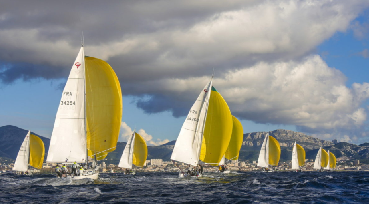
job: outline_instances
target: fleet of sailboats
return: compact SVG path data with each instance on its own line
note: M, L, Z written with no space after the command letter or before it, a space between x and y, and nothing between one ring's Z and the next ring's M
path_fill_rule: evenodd
M129 139L128 140L120 160L118 167L129 169L132 169L134 165L138 167L143 167L146 161L148 152L146 143L143 137L138 134L139 133L133 132Z
M100 59L85 56L84 51L84 47L82 46L74 62L67 82L64 88L57 113L51 138L50 145L46 162L51 163L71 163L75 162L88 165L89 160L95 161L104 159L108 153L115 150L119 134L122 115L122 95L119 81L114 71L108 63ZM86 178L90 178L94 179L98 178L98 173L94 169L90 169L80 176L74 177L75 179Z
M119 81L114 71L108 63L100 59L85 56L83 44L70 71L67 83L63 90L55 121L46 163L71 163L76 162L88 165L90 161L102 160L116 148L122 115L122 95ZM221 95L213 86L212 79L200 93L197 99L191 108L184 122L177 139L171 156L172 160L195 166L200 162L216 166L224 164L225 160L238 160L239 154L243 140L243 127L239 120L233 116L226 102ZM44 146L41 139L29 131L24 140L17 156L13 170L27 172L28 164L36 168L42 168L44 157ZM133 165L140 167L144 166L147 156L147 146L145 140L134 131L126 145L119 163L118 167L132 169ZM271 166L277 166L280 158L281 150L278 141L267 132L260 150L257 166L267 169ZM336 168L336 156L332 153L319 148L314 164L314 169L320 170L324 169L329 170ZM295 142L293 146L292 157L292 170L299 170L305 163L306 154L304 148ZM75 179L86 178L98 179L98 172L90 169Z
M24 172L22 173L28 172L29 165L35 168L40 169L41 169L43 164L45 151L44 144L42 140L37 136L28 131L28 132L23 142L17 155L16 161L15 161L13 169L15 171Z

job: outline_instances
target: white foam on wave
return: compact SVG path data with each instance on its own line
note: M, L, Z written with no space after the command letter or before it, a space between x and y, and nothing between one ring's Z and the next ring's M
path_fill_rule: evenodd
M98 188L94 188L94 189L97 193L102 194L101 190Z
M253 180L253 184L260 184L260 183L256 178Z

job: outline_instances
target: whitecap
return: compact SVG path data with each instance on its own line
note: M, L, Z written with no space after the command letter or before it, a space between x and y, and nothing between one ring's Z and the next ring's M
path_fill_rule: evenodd
M260 183L256 178L253 180L253 184L260 184Z
M101 190L98 188L94 188L94 189L97 193L102 194Z

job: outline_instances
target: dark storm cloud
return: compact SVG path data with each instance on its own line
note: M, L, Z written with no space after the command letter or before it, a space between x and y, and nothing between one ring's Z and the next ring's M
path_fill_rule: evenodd
M21 79L25 81L28 81L37 78L41 78L41 76L45 79L54 79L58 78L62 75L67 76L67 74L64 69L56 68L52 68L47 66L41 65L30 64L22 63L0 63L0 76L0 82L4 84L10 84L17 80L17 79Z
M171 103L173 103L172 99L168 96L158 95L154 95L150 97L148 98L150 99L139 99L137 102L137 107L142 109L147 113L149 114L162 112L167 111L171 111L174 117L179 117L188 114L188 111L191 106L191 103L186 101L177 101L173 104ZM172 109L168 109L169 106Z
M192 1L19 1L3 1L0 8L0 61L7 63L1 70L1 83L10 83L18 79L28 80L34 78L65 78L80 47L82 30L85 38L85 54L106 60L112 65L120 81L123 94L138 97L136 105L147 113L171 111L175 117L185 115L201 89L208 81L214 70L216 86L228 103L232 111L241 119L252 120L259 123L290 124L313 129L326 129L342 126L348 130L354 126L362 126L366 118L366 111L360 108L361 103L368 97L365 93L368 88L368 84L360 84L353 88L347 88L343 74L326 65L319 56L313 54L317 46L338 32L345 32L361 11L369 6L369 2L364 0L350 1L342 0L332 1L328 0L314 1L297 0L255 1Z

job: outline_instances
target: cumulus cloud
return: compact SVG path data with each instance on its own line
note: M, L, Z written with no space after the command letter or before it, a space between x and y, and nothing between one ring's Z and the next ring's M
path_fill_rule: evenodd
M296 125L299 129L309 133L320 132L321 138L326 137L326 134L334 132L336 138L340 138L343 133L361 131L367 118L367 110L361 107L364 101L368 99L369 95L369 83L354 83L351 88L345 86L346 78L339 70L330 67L317 55L311 55L300 61L293 61L269 63L262 62L250 67L244 67L234 71L230 71L223 77L214 77L213 84L226 100L233 114L241 119L250 120L260 123L283 124ZM161 97L179 101L182 98L174 93L199 93L204 85L210 80L210 77L194 77L186 80L176 79L166 79L150 82L149 91L164 90L169 94ZM196 94L187 94L192 97L191 104L196 98ZM147 105L154 101L146 100Z
M25 66L29 71L16 77L43 77L48 78L65 77L66 72L61 71L62 67L68 71L78 49L81 30L85 33L86 54L107 60L113 65L120 79L130 87L139 87L141 82L152 79L176 77L185 78L208 74L210 68L216 68L220 73L246 65L250 65L263 61L288 60L302 56L311 51L319 44L338 31L344 32L351 22L369 3L365 1L332 1L328 0L312 1L294 1L281 0L277 1L237 1L212 4L207 1L190 1L167 4L163 1L152 2L149 9L140 2L132 3L117 2L108 5L96 2L71 4L56 2L40 7L32 1L21 7L11 2L3 6L0 15L0 24L2 28L0 32L0 61L26 63L57 70L58 75L44 75L32 66ZM126 94L138 95L137 89L123 88ZM108 8L110 12L95 11L101 4ZM8 71L2 73L5 77L9 75ZM112 18L121 20L112 22Z
M137 97L136 104L147 113L170 111L177 117L185 115L202 87L207 83L214 67L215 72L214 84L229 104L233 114L242 119L263 123L295 125L305 132L319 133L323 138L325 134L334 134L344 138L345 132L354 132L359 139L367 118L367 109L362 108L362 104L368 97L368 84L353 84L351 88L346 86L346 78L341 72L327 65L320 56L312 54L318 45L336 33L352 29L357 37L366 35L366 23L352 22L363 10L369 7L369 2L365 0L348 1L344 0L309 0L243 1L239 0L211 3L206 0L191 0L179 2L156 1L150 3L139 1L131 2L113 1L108 4L99 1L59 2L52 2L40 5L38 1L26 1L21 7L13 1L4 2L0 10L0 83L11 83L18 79L30 80L36 78L54 79L67 76L80 44L80 33L84 31L86 55L97 57L106 60L111 64L120 80L123 94ZM139 129L150 145L161 144L165 141L153 141L152 136ZM133 130L127 125L122 123L122 137L127 138Z
M153 136L146 133L146 131L142 129L138 129L140 130L136 131L139 135L143 137L147 144L147 145L151 145L156 146L168 143L169 141L168 139L164 139L164 140L159 139L153 140ZM121 125L121 136L119 139L119 141L127 142L129 138L133 133L133 132L132 128L128 126L125 122L122 122Z

